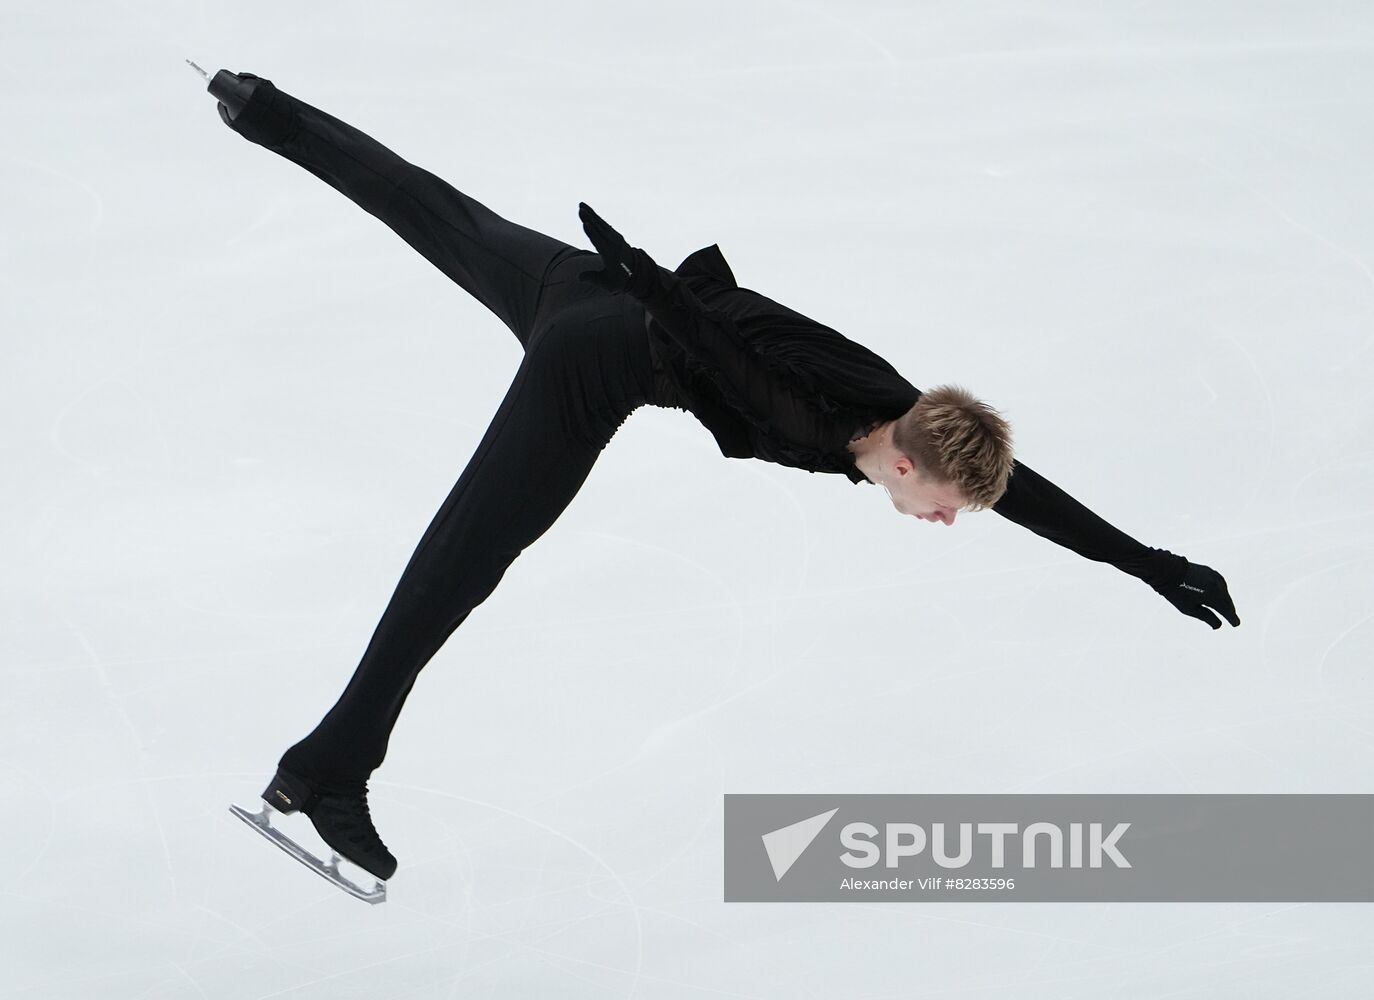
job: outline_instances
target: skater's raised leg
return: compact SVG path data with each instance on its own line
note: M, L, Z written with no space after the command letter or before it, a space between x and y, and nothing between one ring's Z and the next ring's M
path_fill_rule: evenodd
M547 271L554 261L572 250L568 244L505 219L427 170L414 165L358 129L275 87L269 79L220 71L210 89L230 100L220 113L226 124L245 138L280 155L319 177L392 229L435 266L489 308L527 347Z

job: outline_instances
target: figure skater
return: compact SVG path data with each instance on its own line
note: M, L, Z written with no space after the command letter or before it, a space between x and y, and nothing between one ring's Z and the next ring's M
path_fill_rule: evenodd
M1180 611L1220 629L1217 614L1240 625L1224 579L1217 571L1130 538L1013 457L1010 428L999 412L955 385L920 392L881 357L833 330L737 283L717 245L696 251L672 272L626 241L584 203L578 212L595 254L514 223L347 124L251 74L219 71L208 87L228 128L306 169L385 224L498 317L520 342L524 354L507 393L472 456L415 549L346 689L311 733L285 751L262 799L279 812L305 812L326 845L384 882L398 866L375 829L367 804L367 779L385 758L389 735L420 671L473 609L489 596L517 555L549 529L582 486L599 454L629 414L644 404L688 410L708 429L725 457L757 459L881 486L901 514L950 526L960 512L989 509L1088 559L1108 563L1146 583Z

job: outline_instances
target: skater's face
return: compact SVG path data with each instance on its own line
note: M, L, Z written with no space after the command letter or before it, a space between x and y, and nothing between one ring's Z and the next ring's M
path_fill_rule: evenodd
M922 520L952 525L958 512L966 505L966 501L951 483L935 481L926 476L905 455L900 455L888 465L879 483L886 490L899 513L916 517Z

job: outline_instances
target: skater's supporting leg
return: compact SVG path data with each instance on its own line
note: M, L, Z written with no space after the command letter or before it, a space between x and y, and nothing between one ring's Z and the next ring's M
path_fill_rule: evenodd
M652 395L653 374L640 311L630 299L602 295L566 308L548 328L541 324L528 347L516 377L470 461L420 541L345 692L311 735L287 751L280 766L313 780L342 781L365 779L383 760L392 728L418 673L476 606L488 597L517 555L550 527L579 490L599 454L628 414ZM559 264L560 280L586 264L574 257Z
M559 254L571 249L568 244L505 219L430 172L412 164L360 130L280 90L264 78L236 118L226 122L233 131L295 163L325 181L387 225L440 270L482 302L513 331L523 347L528 344L546 270Z

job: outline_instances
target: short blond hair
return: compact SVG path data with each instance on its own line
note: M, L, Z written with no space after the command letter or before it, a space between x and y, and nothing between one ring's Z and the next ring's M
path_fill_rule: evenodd
M940 483L952 484L967 501L964 509L976 511L992 507L1004 494L1013 464L1011 427L998 411L959 386L944 385L923 393L914 406L895 421L892 440L895 447L909 458L926 476Z

